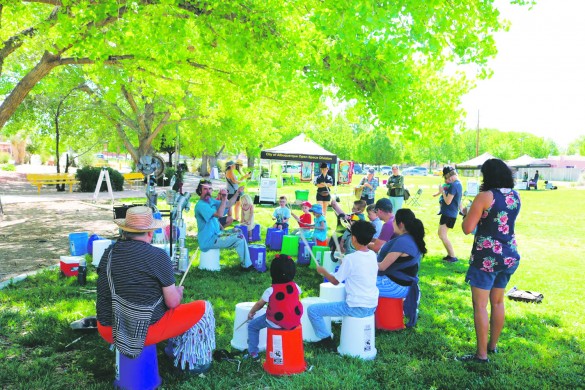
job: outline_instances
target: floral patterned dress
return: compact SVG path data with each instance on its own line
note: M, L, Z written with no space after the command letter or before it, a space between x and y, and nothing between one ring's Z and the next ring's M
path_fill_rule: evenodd
M517 245L514 231L515 221L518 215L520 208L520 199L517 191L507 188L489 190L493 193L493 200L491 206L484 212L479 221L474 239L474 244L469 262L470 266L475 267L485 272L496 272L515 266L520 261L520 256L517 250Z

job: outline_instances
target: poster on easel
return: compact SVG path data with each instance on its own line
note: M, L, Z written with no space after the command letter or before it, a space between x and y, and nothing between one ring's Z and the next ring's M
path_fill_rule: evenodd
M339 164L339 174L338 183L341 184L350 184L352 180L354 162L352 161L341 161L340 159Z
M312 167L313 163L311 162L307 162L303 161L302 163L301 161L301 176L300 180L303 182L312 181L312 175L313 169Z

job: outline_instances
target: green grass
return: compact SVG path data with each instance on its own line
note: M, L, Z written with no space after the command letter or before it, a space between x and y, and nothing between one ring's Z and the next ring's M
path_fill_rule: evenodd
M464 281L466 261L446 265L440 260L445 254L436 232L438 227L437 198L430 197L441 180L435 177L406 177L412 194L423 185L421 204L413 209L426 226L429 252L423 261L420 273L422 294L420 319L416 328L402 331L376 334L377 358L368 362L323 352L305 343L305 357L312 370L292 377L273 377L265 373L259 363L243 362L238 373L237 365L229 362L215 363L211 372L204 377L184 377L176 374L159 347L159 366L164 388L277 388L292 389L339 388L485 388L489 389L516 388L583 388L585 334L583 321L585 289L582 274L585 243L585 190L562 188L556 191L521 191L522 207L517 227L521 263L509 286L542 292L545 298L541 305L506 301L506 324L499 346L501 353L492 357L490 365L465 365L454 360L455 356L474 351L474 335L470 292ZM90 268L87 287L78 287L75 278L60 277L58 270L49 270L0 291L0 388L57 389L66 388L109 389L114 376L115 355L96 333L80 333L69 328L69 322L94 314L96 274ZM222 252L222 272L212 273L192 268L186 279L185 300L206 299L213 303L216 317L217 348L230 349L236 302L257 300L270 282L269 274L241 273L236 253ZM318 295L321 278L311 269L299 267L296 279L303 289L303 297ZM450 235L459 259L465 259L470 252L472 237L462 235L459 222ZM256 219L264 227L269 226L273 206L257 207ZM278 188L278 193L287 195L293 202L295 189L311 189L310 201L314 199L314 188L308 184ZM186 221L192 234L195 230L192 208ZM342 203L346 209L354 198L342 195ZM338 190L343 194L352 192L352 185ZM329 227L334 225L333 212L328 212ZM196 245L195 239L187 239L192 252ZM335 323L333 330L337 337L341 331ZM377 196L383 196L384 190L380 188Z

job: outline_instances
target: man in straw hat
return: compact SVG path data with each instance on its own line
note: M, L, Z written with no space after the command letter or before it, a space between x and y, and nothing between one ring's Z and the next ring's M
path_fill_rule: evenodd
M241 232L225 233L222 234L219 218L223 217L226 207L231 207L235 202L238 197L233 197L228 200L228 194L226 189L220 189L219 194L221 200L212 199L212 183L207 180L201 180L196 191L200 198L195 207L195 215L198 227L198 240L201 251L205 252L211 249L233 248L237 251L243 270L254 270L251 260L248 247L246 240ZM243 193L243 186L238 187L238 194Z
M153 218L152 210L144 206L138 206L127 209L126 218L113 220L122 231L121 238L106 250L98 267L97 298L96 307L99 333L107 342L115 344L119 350L131 357L140 353L144 345L152 345L169 339L165 352L174 359L175 365L186 371L193 373L201 373L210 369L215 341L215 322L211 303L202 300L181 304L184 287L175 285L174 269L169 256L164 250L150 245L154 230L163 227L164 222ZM121 298L130 304L132 308L143 310L139 319L130 311L114 304L113 294L116 302ZM147 331L138 336L141 325L147 321L144 317L144 312L150 312Z

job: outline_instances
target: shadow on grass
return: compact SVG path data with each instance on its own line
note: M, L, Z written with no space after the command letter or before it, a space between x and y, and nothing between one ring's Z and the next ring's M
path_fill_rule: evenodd
M474 351L475 338L469 287L462 281L468 265L462 263L446 264L436 256L423 259L420 275L422 296L419 322L416 328L393 332L376 332L375 344L378 351L375 361L363 361L326 352L308 343L304 346L306 359L311 371L292 377L278 378L267 375L259 362L242 362L239 372L237 364L228 362L214 363L213 368L205 377L190 377L179 374L163 353L164 343L159 344L159 370L166 388L185 386L216 388L242 388L277 387L286 389L311 388L391 388L576 388L582 385L583 369L583 341L566 329L553 310L544 310L546 303L536 305L519 302L505 302L510 311L499 348L502 353L492 356L489 365L465 364L455 361L454 357ZM69 328L70 321L95 314L95 288L97 277L91 267L87 287L77 286L75 278L60 277L57 270L45 271L19 284L0 291L0 385L7 388L110 388L114 377L115 355L97 333L82 334ZM238 257L231 251L222 252L222 272L201 271L194 265L185 281L185 301L204 299L212 301L215 311L217 348L231 349L236 303L257 300L271 283L269 273L241 272ZM303 290L303 297L319 296L319 285L323 280L309 266L298 266L296 280ZM339 343L340 325L334 324L335 341ZM275 253L268 252L268 266Z

